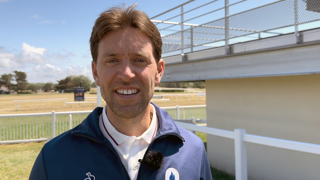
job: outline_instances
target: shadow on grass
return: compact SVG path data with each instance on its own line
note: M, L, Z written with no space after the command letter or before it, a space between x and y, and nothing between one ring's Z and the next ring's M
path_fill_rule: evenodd
M211 167L212 179L215 180L235 180L235 177L234 176L229 174L222 171L220 171L216 169Z
M235 176L219 170L215 168L211 167L212 179L215 180L235 180ZM204 144L206 150L207 152L207 143L206 134L202 133L196 133L202 140Z

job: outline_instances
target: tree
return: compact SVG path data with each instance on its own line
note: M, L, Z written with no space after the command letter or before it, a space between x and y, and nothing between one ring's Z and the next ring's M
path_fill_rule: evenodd
M54 83L47 83L43 86L43 90L46 92L48 92L52 90L54 85L52 84Z
M58 80L58 84L55 85L55 89L60 92L63 90L63 91L68 92L72 92L73 90L73 88L74 86L70 76L69 76L64 79Z
M67 76L70 77L75 88L76 87L84 87L85 89L85 91L90 91L91 81L89 77L82 75L78 75L80 76Z
M0 81L0 85L4 85L5 86L10 90L14 89L13 88L12 79L13 81L13 75L11 74L3 74L2 76L1 74Z
M97 85L95 81L94 80L91 84L91 88L97 88Z
M34 91L32 92L37 92L38 89L36 85L32 83L30 84L28 84L26 89L29 90Z
M17 92L25 90L26 87L28 83L26 79L27 76L25 72L19 71L14 71L14 77L16 82Z

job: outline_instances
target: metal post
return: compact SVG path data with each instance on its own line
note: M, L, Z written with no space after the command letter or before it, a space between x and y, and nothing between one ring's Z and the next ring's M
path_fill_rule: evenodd
M192 124L196 125L196 118L195 117L191 117L190 119ZM195 134L196 134L196 131L191 131Z
M52 138L56 137L55 136L55 111L52 111Z
M97 106L100 107L101 107L101 93L100 88L101 87L97 86Z
M229 45L229 0L225 0L225 52L226 54L230 54L231 53Z
M179 119L179 105L176 105L176 119Z
M246 146L243 140L244 136L246 132L244 129L236 129L234 130L235 136L234 142L235 148L235 160L236 176L236 180L247 180L247 157Z
M193 45L194 47L193 42L193 26L191 26L190 31L191 29L190 33L191 31L191 39L190 42L191 40L190 44L191 52L193 52Z
M296 44L300 44L301 43L301 39L298 27L299 23L299 19L298 8L298 0L294 0L294 6L295 22L295 40Z
M182 5L181 7L181 24L180 22L181 26L181 54L184 54L184 10Z
M72 129L72 114L69 114L69 129Z

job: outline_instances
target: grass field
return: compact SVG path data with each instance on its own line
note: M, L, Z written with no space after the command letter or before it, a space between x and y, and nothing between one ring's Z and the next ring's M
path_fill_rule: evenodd
M18 144L4 145L0 145L0 170L1 180L27 180L28 178L34 162L45 142L39 143L32 143ZM214 180L235 180L234 176L229 175L216 169L212 168L212 174ZM206 144L206 134L202 133L195 133L203 140Z
M59 112L74 111L90 111L97 106L94 104L68 104L64 107L64 100L55 100L51 101L45 100L42 105L40 101L27 101L19 102L19 110L17 110L17 103L13 100L24 100L47 99L66 98L66 102L73 102L74 98L73 93L66 93L62 94L58 93L38 93L40 94L16 95L0 95L0 114L14 114L37 113ZM28 179L32 166L37 156L45 142L39 143L29 143L5 145L0 145L0 170L1 180L10 180L8 179L23 180ZM24 118L22 121L18 119L5 119L0 122L0 138L5 134L13 140L28 136L34 136L31 138L51 137L52 132L50 128L51 124L51 117L49 114L47 120L41 120ZM205 97L199 97L197 93L191 96L187 95L180 96L165 96L170 93L161 93L165 98L170 100L163 101L155 100L154 102L161 107L194 105L202 105L206 104ZM57 115L56 120L56 135L69 129L69 117L66 115ZM189 116L205 119L205 111L199 109L189 110L180 109L180 119ZM213 179L218 180L234 180L234 177L212 168ZM85 96L89 102L96 102L96 94L85 94ZM73 126L80 123L84 117L80 115L77 117L73 117ZM206 146L206 134L202 133L196 133L203 140ZM175 110L167 110L175 119ZM28 131L33 133L28 133L22 129L28 129ZM40 125L32 128L35 123ZM46 126L50 130L44 130ZM101 105L105 105L104 100ZM9 131L9 126L13 130ZM16 134L11 132L14 132L19 132ZM160 93L155 93L159 95ZM47 118L39 118L43 119Z
M37 94L25 94L15 95L17 94L9 95L0 95L0 114L13 114L36 113L49 112L53 111L57 112L74 111L80 111L91 110L96 107L96 103L95 105L97 94L92 94L86 93L85 96L87 102L92 102L89 104L82 104L78 103L74 104L65 104L65 100L45 100L42 102L39 100L44 99L57 99L66 98L66 102L74 102L74 93L39 93ZM175 106L177 105L181 106L188 105L201 105L206 104L205 97L199 97L197 93L194 93L194 95L176 96L165 96L168 94L173 94L171 93L161 93L164 97L166 99L170 99L164 101L157 99L152 99L156 104L161 107ZM15 100L38 100L36 101L20 101L19 104ZM105 105L105 103L102 99L102 105ZM154 93L159 95L160 93Z

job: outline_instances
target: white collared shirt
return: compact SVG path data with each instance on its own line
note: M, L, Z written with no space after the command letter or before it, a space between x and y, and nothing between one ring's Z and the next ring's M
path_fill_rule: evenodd
M99 123L100 129L103 134L111 143L116 150L120 157L123 164L132 180L136 180L140 164L137 160L142 159L147 149L155 135L157 131L158 122L155 109L152 104L153 110L153 115L151 123L149 127L142 135L138 137L134 136L128 136L118 132L115 128L110 122L106 114L106 105L103 109L103 112L99 119Z

